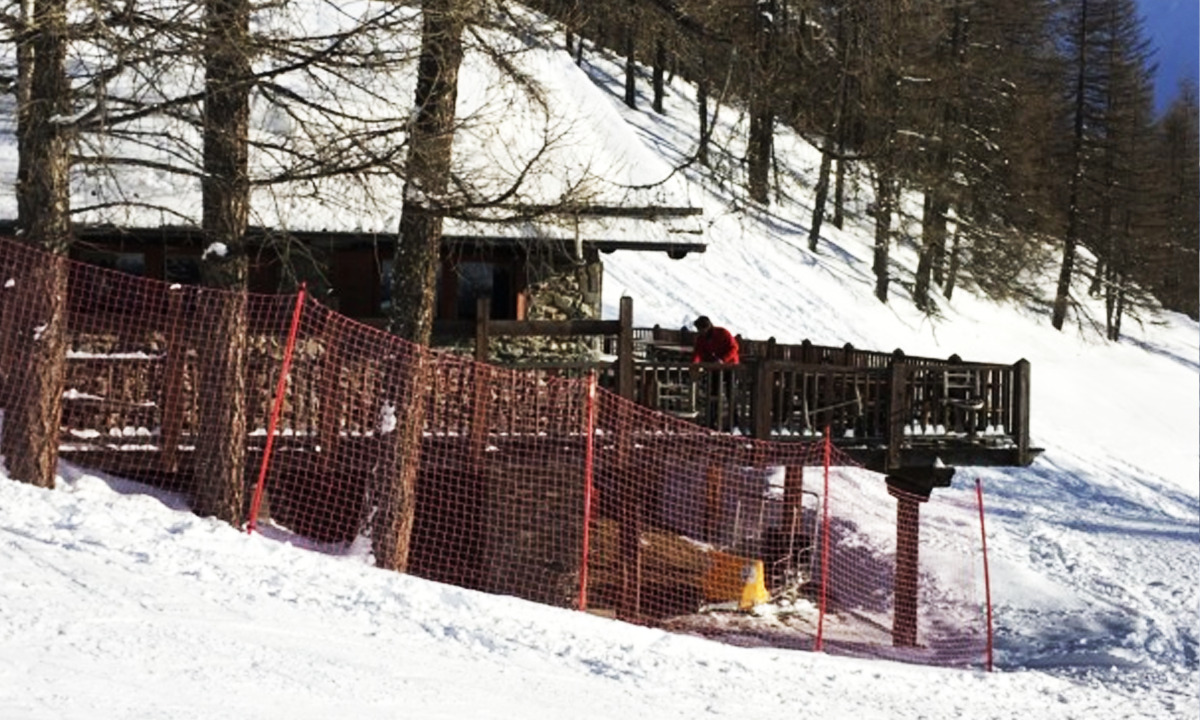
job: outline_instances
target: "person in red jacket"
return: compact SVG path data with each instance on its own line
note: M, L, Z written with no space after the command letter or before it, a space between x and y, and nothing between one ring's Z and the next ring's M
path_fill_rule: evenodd
M727 329L715 326L707 316L701 316L693 323L699 333L694 344L692 363L711 362L717 362L729 364L739 364L739 347L736 339Z
M737 410L734 401L734 387L735 379L732 372L725 370L709 369L708 373L706 407L703 422L711 427L721 430L730 430L738 424ZM734 365L739 364L739 347L736 339L727 329L714 326L708 316L700 316L694 323L698 333L693 350L692 363L718 363ZM692 367L693 382L697 381L698 368Z

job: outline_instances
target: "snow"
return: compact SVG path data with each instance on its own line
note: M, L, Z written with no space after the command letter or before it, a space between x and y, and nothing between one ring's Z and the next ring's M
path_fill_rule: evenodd
M996 671L945 669L771 648L742 648L509 598L491 596L374 569L364 547L326 548L271 527L253 535L188 512L185 498L63 464L57 489L43 490L0 478L0 718L213 718L242 714L270 718L728 718L762 717L947 718L1196 718L1200 713L1200 327L1186 317L1164 312L1127 320L1121 343L1106 342L1078 316L1063 333L1051 329L1046 304L999 305L960 287L932 318L914 311L904 285L916 263L912 245L903 238L893 250L895 281L889 304L874 300L867 189L854 193L845 230L826 225L817 253L807 251L808 213L818 155L810 146L782 131L778 139L783 195L767 209L756 208L694 166L681 176L690 197L704 205L706 253L677 260L641 252L605 255L604 315L615 318L620 296L633 296L636 325L684 326L701 313L748 337L855 347L1006 363L1031 361L1033 442L1045 450L1030 468L959 468L952 488L935 491L950 502L973 509L976 477L984 487L996 631ZM572 62L542 63L556 84L628 125L604 137L606 144L639 143L626 154L659 153L646 179L692 152L697 131L691 90L679 80L669 87L666 117L621 105L620 68L588 51L584 68L600 88L583 81ZM722 140L744 135L737 112L722 107L715 130ZM714 173L736 165L736 152L713 158ZM1081 286L1076 295L1084 309L1102 315Z

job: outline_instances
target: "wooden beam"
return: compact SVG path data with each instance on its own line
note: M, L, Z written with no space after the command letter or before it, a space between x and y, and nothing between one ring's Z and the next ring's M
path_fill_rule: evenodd
M477 299L475 330L475 359L479 362L487 362L488 358L491 328L490 313L490 297L481 297Z
M168 290L166 364L162 398L161 443L162 453L159 459L163 470L173 474L179 470L178 452L182 436L184 409L184 381L187 347L183 334L184 322L184 299L181 291Z
M1018 456L1018 463L1023 466L1029 465L1032 461L1034 456L1031 452L1030 445L1030 380L1031 366L1027 360L1023 359L1014 364L1013 421L1016 427L1009 430L1016 436Z
M771 413L774 384L771 363L767 356L754 359L754 379L751 406L751 429L755 438L761 440L769 440L771 428Z
M495 207L520 214L519 219L528 219L546 215L567 216L650 219L691 217L703 215L703 209L699 207L687 206L652 205L632 206L597 204L566 204L558 205L534 204L506 205L502 204Z
M904 437L903 428L908 419L905 415L905 384L909 375L905 361L903 357L897 356L892 361L890 383L890 391L887 416L888 421L887 436L887 452L886 469L899 468L901 464L901 447Z
M612 320L543 320L537 321L493 320L488 323L491 335L504 336L535 336L558 337L585 335L619 335L621 330L620 321Z
M633 309L633 301L631 297L625 296L620 299L618 342L618 373L617 382L619 395L628 400L634 400L635 385L634 380L633 347L633 331L632 327Z

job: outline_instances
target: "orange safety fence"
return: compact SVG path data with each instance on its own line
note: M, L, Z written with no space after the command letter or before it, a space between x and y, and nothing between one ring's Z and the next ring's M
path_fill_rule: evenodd
M507 369L415 345L349 319L302 295L248 295L164 283L52 257L19 243L0 240L0 426L6 452L19 446L39 385L29 379L55 303L44 302L48 278L66 281L59 456L82 466L211 501L213 479L240 467L233 522L325 552L387 555L416 576L741 644L768 645L945 665L980 665L988 642L981 573L979 515L957 495L920 498L889 490L882 476L864 470L824 442L767 442L716 432L627 400L567 371ZM407 491L415 492L411 524L404 522ZM24 465L6 457L8 473ZM402 468L416 468L406 485ZM408 554L393 552L408 539ZM66 273L46 273L58 262Z

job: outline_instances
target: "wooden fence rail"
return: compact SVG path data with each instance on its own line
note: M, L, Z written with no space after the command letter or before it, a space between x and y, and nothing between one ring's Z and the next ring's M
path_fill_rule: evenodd
M954 357L945 360L823 346L742 340L746 358L740 365L690 364L680 357L693 337L688 331L632 327L632 304L625 301L618 320L525 323L485 320L477 323L475 356L485 358L496 335L595 335L603 338L602 347L616 356L595 361L543 362L520 365L523 381L505 382L514 375L449 354L435 362L426 423L430 434L514 433L524 426L571 435L578 409L544 401L529 375L549 380L597 372L601 386L651 409L710 428L764 440L810 441L829 429L833 442L869 467L885 472L916 462L981 465L1025 465L1037 454L1029 442L1029 364L966 363ZM190 447L197 431L196 355L183 338L154 333L143 353L75 351L68 357L62 440L66 452L91 446L160 448L164 467L173 468L180 453ZM339 338L318 336L299 343L285 406L283 431L296 442L330 446L338 437L369 435L377 426L383 374L377 363L347 364L338 359ZM260 333L250 343L247 393L252 445L265 427L284 339ZM103 347L93 338L75 346Z

